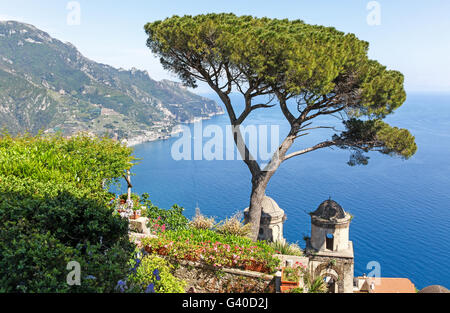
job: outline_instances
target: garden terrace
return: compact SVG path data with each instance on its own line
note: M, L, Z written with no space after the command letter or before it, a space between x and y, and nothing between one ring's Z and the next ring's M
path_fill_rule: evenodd
M245 270L250 270L268 274L276 272L280 262L279 258L274 256L275 251L271 246L264 242L254 242L247 238L228 234L229 235L220 234L212 230L203 230L186 228L175 231L170 230L159 234L159 238L144 238L141 243L147 253L156 254L179 260L195 261L210 265L216 268L233 268Z

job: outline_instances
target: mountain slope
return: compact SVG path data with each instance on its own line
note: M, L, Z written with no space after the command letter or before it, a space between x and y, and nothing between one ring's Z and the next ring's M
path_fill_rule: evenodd
M12 21L0 22L0 128L5 128L13 134L26 131L35 133L41 130L48 132L61 131L66 136L81 131L87 131L97 135L109 134L119 139L128 139L151 140L167 136L176 124L188 122L198 118L207 118L213 115L223 113L222 109L213 101L199 96L188 91L180 84L165 80L159 82L151 79L146 71L117 69L107 65L97 63L86 58L70 43L63 43L31 25Z

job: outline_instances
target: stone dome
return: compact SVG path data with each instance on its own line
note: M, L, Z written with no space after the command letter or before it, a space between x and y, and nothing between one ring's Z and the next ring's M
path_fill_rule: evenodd
M419 291L419 293L450 293L450 291L446 288L442 286L438 285L434 285L426 287Z
M262 202L262 204L263 212L272 216L277 216L275 215L283 216L284 214L284 210L281 209L275 201L271 198L267 196L265 196Z
M270 242L285 242L285 239L283 237L283 224L286 219L285 213L271 197L265 196L264 197L261 204L262 208L259 233L258 236L258 240L266 240ZM244 217L245 221L248 221L249 215L249 208L244 209Z
M262 214L265 214L269 216L274 220L282 219L285 217L285 213L283 209L281 209L278 205L271 197L265 196L262 201L261 206L262 204ZM250 208L246 208L243 212L248 213L249 209Z
M316 211L312 212L311 215L312 217L324 220L331 221L336 221L344 219L347 219L349 216L344 210L336 201L329 199L320 204Z

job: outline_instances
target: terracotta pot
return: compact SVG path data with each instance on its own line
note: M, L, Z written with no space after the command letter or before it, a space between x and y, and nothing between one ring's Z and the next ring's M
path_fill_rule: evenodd
M298 286L285 286L281 285L280 288L281 292L284 293L290 293L288 292L292 289L298 288Z
M139 218L141 216L135 212L134 212L132 216L130 216L130 219L135 220Z

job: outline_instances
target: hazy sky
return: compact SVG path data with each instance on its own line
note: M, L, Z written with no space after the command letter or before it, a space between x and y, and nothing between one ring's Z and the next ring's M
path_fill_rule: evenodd
M92 0L67 1L63 0L0 0L0 20L17 20L32 24L60 40L72 42L87 58L117 67L146 69L154 79L177 79L170 74L164 71L157 60L150 53L145 44L146 36L143 30L144 23L175 15L196 14L215 12L232 12L239 15L247 14L260 17L265 16L276 18L301 19L308 23L333 26L342 31L355 33L359 38L370 42L370 57L376 59L390 68L399 70L405 74L407 91L439 91L450 92L450 0L381 0L377 1L359 0L294 0L258 1L248 0L206 1L202 0L178 1L132 0L128 1ZM79 25L69 25L77 23L76 7L71 2L77 2L80 8ZM208 88L202 87L197 92L208 92ZM379 4L380 14L376 13Z

